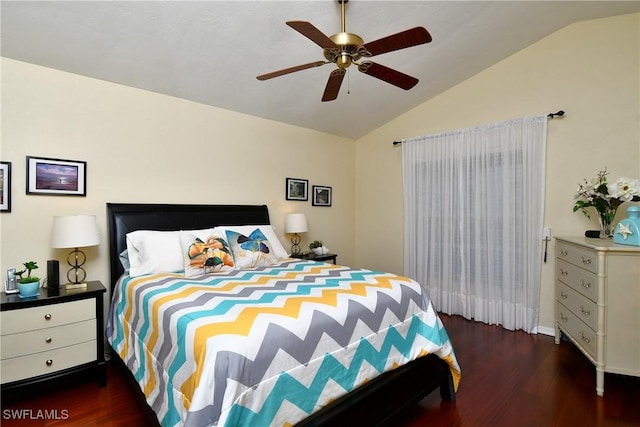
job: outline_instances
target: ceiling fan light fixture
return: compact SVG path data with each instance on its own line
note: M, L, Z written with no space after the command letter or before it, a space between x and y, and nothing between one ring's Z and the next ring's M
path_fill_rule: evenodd
M352 63L352 59L350 54L346 52L342 52L338 58L336 60L336 64L340 69L344 69L348 68L351 64Z

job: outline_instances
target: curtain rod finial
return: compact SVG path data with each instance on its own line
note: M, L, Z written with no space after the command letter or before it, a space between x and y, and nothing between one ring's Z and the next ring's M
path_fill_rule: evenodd
M556 113L549 113L547 117L552 118L554 118L556 116L560 117L564 116L565 112L562 110L561 110Z

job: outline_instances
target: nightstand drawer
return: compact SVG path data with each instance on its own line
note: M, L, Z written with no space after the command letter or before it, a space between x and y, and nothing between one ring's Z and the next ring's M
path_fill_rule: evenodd
M1 380L3 384L37 376L51 373L91 362L96 361L96 340L92 340L87 342L40 353L32 354L24 356L6 359L0 361L0 368Z
M597 271L597 256L596 252L583 248L561 242L558 242L556 250L556 254L557 258L564 260L570 263L583 268L591 272L596 273Z
M83 321L50 328L40 329L28 332L6 335L2 336L1 359L11 358L30 354L43 352L92 340L96 341L96 319Z
M556 278L561 282L566 284L581 294L590 299L597 302L597 276L592 273L574 265L560 259L556 259Z
M556 299L559 302L571 311L592 329L597 330L597 304L563 283L557 282L556 285Z
M17 310L3 311L1 314L1 321L0 334L5 335L46 328L92 319L96 317L96 306L95 299L84 299L81 300L28 308Z
M558 302L556 303L558 315L558 326L562 329L571 337L573 341L595 360L596 358L596 333L567 308Z

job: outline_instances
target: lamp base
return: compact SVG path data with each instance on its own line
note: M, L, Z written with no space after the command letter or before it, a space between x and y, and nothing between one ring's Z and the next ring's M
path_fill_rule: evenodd
M301 254L301 249L299 245L301 239L298 233L294 233L291 238L292 245L291 250L292 255L297 255Z
M65 285L63 285L64 288L68 290L73 289L80 289L87 288L87 283L85 282L83 283L68 283Z

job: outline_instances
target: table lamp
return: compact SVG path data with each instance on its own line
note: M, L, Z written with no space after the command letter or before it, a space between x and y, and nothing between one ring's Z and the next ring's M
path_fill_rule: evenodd
M308 226L305 214L303 213L292 213L286 215L285 222L285 233L293 233L291 240L292 243L291 252L294 255L299 255L301 252L299 244L301 240L299 233L303 233L308 231Z
M67 273L67 278L70 282L65 287L68 289L86 287L85 279L86 273L82 266L86 261L86 255L78 248L94 246L100 244L100 235L95 215L72 215L68 216L54 216L51 237L51 248L74 248L67 257L67 261L70 267L71 267Z

